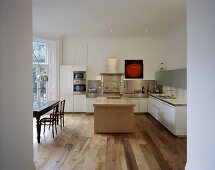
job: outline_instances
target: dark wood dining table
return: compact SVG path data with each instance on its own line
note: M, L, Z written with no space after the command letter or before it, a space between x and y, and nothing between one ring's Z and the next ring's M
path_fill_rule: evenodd
M40 142L40 136L41 128L40 117L54 108L55 105L61 101L34 101L33 104L33 117L37 118L36 119L37 133L37 140L39 144Z

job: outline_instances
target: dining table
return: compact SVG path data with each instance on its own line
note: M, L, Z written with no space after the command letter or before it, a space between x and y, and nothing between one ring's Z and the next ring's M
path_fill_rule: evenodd
M53 109L55 105L59 103L61 101L47 101L43 100L45 101L34 101L33 104L33 117L37 118L36 119L37 135L37 140L39 144L40 142L40 137L41 139L40 135L41 129L40 117Z

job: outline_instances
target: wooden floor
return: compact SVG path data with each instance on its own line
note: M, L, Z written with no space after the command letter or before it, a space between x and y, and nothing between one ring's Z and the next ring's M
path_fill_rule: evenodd
M94 134L94 115L76 114L67 114L65 117L65 126L63 130L58 129L58 133L53 139L51 130L46 129L46 134L41 133L41 143L38 145L36 138L36 129L34 124L34 157L36 168L38 170L77 170L81 169L88 170L98 170L102 169L111 170L138 170L136 169L145 170L159 170L157 169L166 170L170 169L177 170L184 170L186 161L186 138L178 138L174 136L161 125L152 117L148 114L141 114L135 115L135 133L131 134Z

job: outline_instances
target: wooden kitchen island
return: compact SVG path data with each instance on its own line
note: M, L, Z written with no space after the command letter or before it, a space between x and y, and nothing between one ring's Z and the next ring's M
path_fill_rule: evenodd
M94 105L93 103L95 115L94 118L94 132L97 133L130 133L134 132L134 113L133 109L135 105L135 104L130 101L128 97L116 98L98 97L95 103Z

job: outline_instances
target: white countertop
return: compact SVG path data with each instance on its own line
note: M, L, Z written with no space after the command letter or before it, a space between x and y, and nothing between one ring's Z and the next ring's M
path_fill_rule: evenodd
M126 106L135 106L135 105L130 99L126 97L122 97L119 99L108 99L105 97L97 97L95 102L96 103L92 105L96 106L99 105L99 106L103 105L104 106L123 106L121 107Z
M176 99L167 99L159 97L159 96L163 94L148 94L151 96L161 100L172 105L177 106L186 106L187 104L187 103L186 99L174 98ZM165 95L164 93L163 95Z

